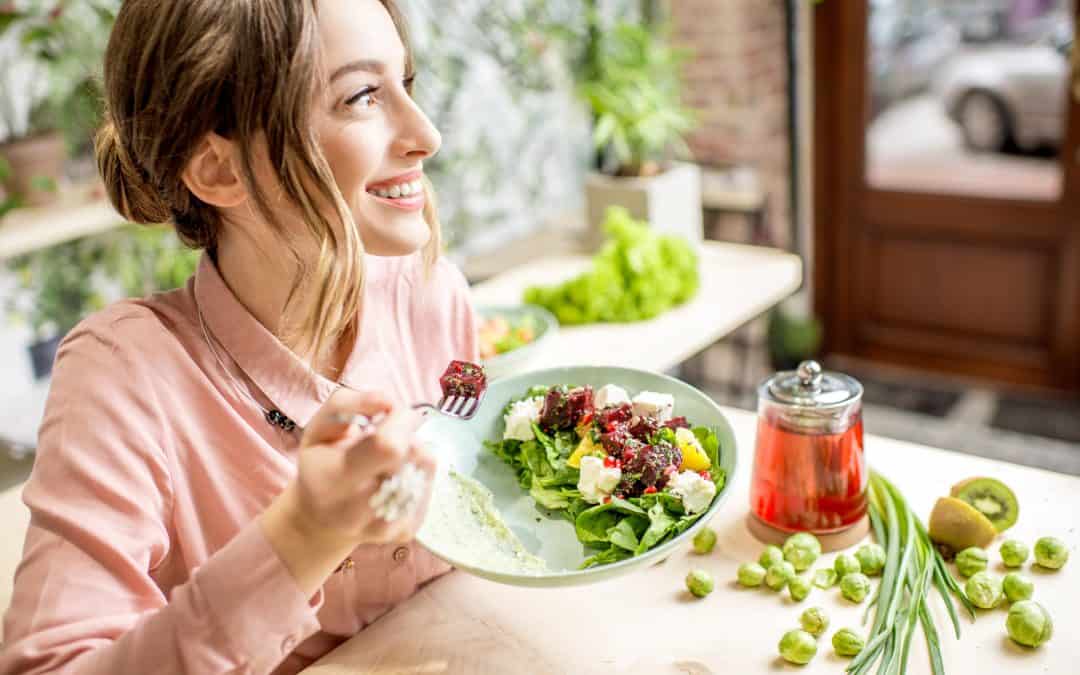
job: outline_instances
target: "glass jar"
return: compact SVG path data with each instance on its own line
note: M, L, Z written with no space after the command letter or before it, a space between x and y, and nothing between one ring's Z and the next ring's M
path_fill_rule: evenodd
M863 444L862 385L854 378L838 373L824 372L816 361L803 361L796 371L779 372L758 387L758 421L750 499L752 514L766 525L785 532L809 532L820 534L842 531L863 520L866 513L868 476Z

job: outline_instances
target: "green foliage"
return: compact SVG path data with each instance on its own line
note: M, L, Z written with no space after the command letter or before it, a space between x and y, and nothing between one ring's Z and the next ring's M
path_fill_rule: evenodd
M19 256L7 262L8 269L15 274L18 286L15 294L7 300L8 315L16 321L28 323L37 338L42 339L65 334L89 313L104 307L116 294L109 287L119 285L120 295L139 297L180 286L194 273L200 254L183 246L170 229L130 226L108 234L67 242Z
M768 345L773 363L785 369L794 367L798 362L817 356L822 344L823 330L820 320L812 316L798 316L779 307L770 312L768 327Z
M604 161L604 170L617 175L640 175L647 163L661 161L670 150L686 151L684 135L694 127L695 115L680 103L680 69L687 57L686 53L669 46L663 31L628 22L618 22L608 33L600 35L594 62L585 69L577 91L591 110L594 119L593 142Z
M642 222L634 220L626 209L611 206L607 211L604 226L608 239L594 259L590 269L578 277L553 286L528 288L523 299L527 303L541 305L554 313L561 323L566 325L602 322L626 322L650 319L675 306L682 304L694 296L699 286L698 257L690 244L680 237L661 233Z
M100 85L105 47L119 4L119 0L92 0L66 1L29 0L21 4L7 3L0 11L0 38L12 31L18 36L25 58L2 66L16 68L29 64L46 83L45 94L39 97L32 109L28 126L17 120L13 101L35 95L33 91L19 92L0 89L0 112L6 127L17 137L54 129L63 130L70 147L77 151L85 150L90 144L90 133L98 124L102 110ZM9 81L0 71L0 85Z

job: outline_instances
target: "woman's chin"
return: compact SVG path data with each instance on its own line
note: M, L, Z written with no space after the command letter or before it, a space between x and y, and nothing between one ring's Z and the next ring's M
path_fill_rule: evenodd
M430 227L421 218L419 223L403 223L393 229L361 225L361 236L366 252L372 255L388 257L410 255L420 250L429 242L431 235Z

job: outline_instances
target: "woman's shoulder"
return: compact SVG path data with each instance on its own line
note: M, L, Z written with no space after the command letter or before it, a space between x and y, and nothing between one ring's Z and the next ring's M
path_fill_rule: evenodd
M106 344L119 356L132 355L138 352L156 352L167 343L175 341L174 328L183 311L182 289L139 299L131 298L117 301L85 317L67 334L61 344L61 351L75 349L89 348L92 344Z

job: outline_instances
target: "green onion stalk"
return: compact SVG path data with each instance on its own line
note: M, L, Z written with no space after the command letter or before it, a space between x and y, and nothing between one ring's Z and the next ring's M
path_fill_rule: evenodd
M927 605L930 589L934 588L943 599L957 638L960 638L960 625L953 595L975 620L974 607L963 592L929 537L924 525L914 514L897 488L878 472L870 472L868 507L870 519L877 540L886 550L886 562L881 581L864 617L864 623L868 620L870 611L875 609L874 620L866 646L850 664L846 672L856 675L867 673L877 662L879 675L902 674L906 672L911 643L917 628L921 626L928 648L932 670L935 675L944 675L939 635Z

